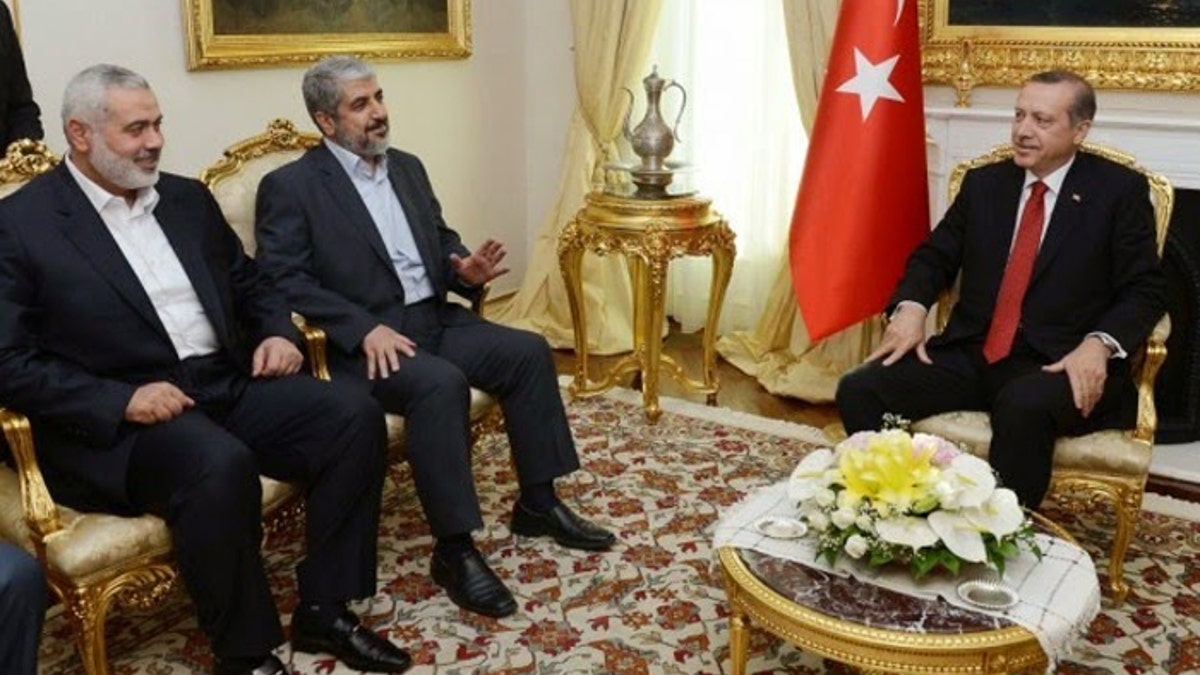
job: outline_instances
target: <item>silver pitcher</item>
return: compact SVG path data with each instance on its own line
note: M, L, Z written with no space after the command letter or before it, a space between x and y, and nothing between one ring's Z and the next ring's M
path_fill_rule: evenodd
M672 180L672 172L667 166L665 161L673 149L675 142L681 140L678 134L678 126L687 103L686 90L678 82L665 80L658 75L656 65L651 74L643 79L647 102L645 115L641 122L630 131L630 120L634 103L634 94L629 88L623 88L630 99L623 126L623 135L629 142L633 150L641 159L640 165L630 169L632 181L638 188L636 196L652 198L665 196L665 190ZM673 128L665 124L660 109L660 104L663 93L672 87L678 88L682 96L681 103Z

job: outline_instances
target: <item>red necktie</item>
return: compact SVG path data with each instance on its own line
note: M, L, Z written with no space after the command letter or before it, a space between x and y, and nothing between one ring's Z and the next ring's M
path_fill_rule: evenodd
M988 363L994 363L1008 356L1011 350L1020 319L1022 302L1030 281L1045 222L1044 196L1047 186L1040 181L1032 183L1030 196L1022 212L1014 245L1004 273L992 319L984 344L983 353Z

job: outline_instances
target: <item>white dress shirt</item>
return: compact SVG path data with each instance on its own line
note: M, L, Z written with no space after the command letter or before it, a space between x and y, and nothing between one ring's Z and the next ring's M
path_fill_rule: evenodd
M401 204L389 179L386 155L380 157L376 164L369 163L362 158L326 138L324 142L339 162L354 185L380 234L394 269L403 286L406 305L411 305L434 296L434 290L416 244L411 227Z
M129 205L124 198L110 193L83 174L73 163L69 155L65 159L69 171L101 218L148 296L180 359L211 354L219 350L219 342L214 329L202 306L191 282L153 212L160 198L153 186L139 190L133 204Z

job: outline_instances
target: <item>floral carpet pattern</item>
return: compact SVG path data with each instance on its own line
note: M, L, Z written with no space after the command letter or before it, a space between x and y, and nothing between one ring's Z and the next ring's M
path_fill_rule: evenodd
M618 530L620 543L609 553L566 551L548 541L514 537L506 524L516 492L504 434L485 436L478 452L475 475L487 527L475 535L482 552L516 595L520 608L515 616L497 620L466 613L455 607L427 575L432 541L410 485L387 482L380 535L379 592L358 608L368 625L414 653L414 674L519 673L562 674L569 673L692 674L729 672L727 605L710 544L712 526L725 509L753 490L784 478L803 454L821 445L816 429L667 400L659 424L648 425L635 398L621 394L567 404L584 468L558 483L561 496L587 516ZM1186 673L1200 668L1200 523L1144 511L1126 563L1134 587L1124 607L1102 611L1071 661L1060 664L1058 673ZM108 621L108 651L114 674L171 675L210 671L213 662L207 641L196 625L187 595L178 590L163 606L146 614L117 608ZM849 671L754 630L748 673L840 673ZM294 528L267 546L265 558L285 627L297 600L293 568L303 552L300 528ZM66 618L59 611L48 619L41 649L41 673L57 675L82 672ZM1094 556L1098 569L1106 569L1110 515L1062 509L1050 513ZM328 656L292 653L284 647L280 655L305 675L352 672Z

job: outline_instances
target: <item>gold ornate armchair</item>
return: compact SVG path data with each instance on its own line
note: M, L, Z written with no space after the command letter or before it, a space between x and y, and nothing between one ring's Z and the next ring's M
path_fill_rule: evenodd
M202 171L200 178L210 189L229 223L238 234L248 252L252 255L256 247L254 230L256 193L260 181L269 172L300 157L305 151L321 141L317 134L299 131L291 121L277 118L268 124L266 131L234 144L225 150L222 159ZM308 359L314 376L326 380L330 379L326 358L326 339L324 330L306 323L303 317L294 314L294 321L304 334ZM477 437L486 428L493 428L499 423L499 407L495 399L480 390L472 388L470 411L473 435ZM389 453L396 460L404 457L404 417L388 413L386 417ZM407 472L407 462L388 462L394 479L404 480ZM481 313L483 297L472 304L474 310Z
M104 629L107 613L114 604L145 610L165 599L176 584L177 572L172 561L170 534L164 522L156 516L122 517L108 514L80 512L54 502L38 466L30 423L20 412L0 407L0 427L17 466L15 471L0 462L0 536L34 553L45 571L53 593L63 603L73 628L84 671L90 675L109 674ZM12 144L0 166L0 196L7 196L33 178L52 169L60 161L39 141L20 141ZM290 522L299 505L299 488L263 477L263 503L267 532L273 532Z
M1126 553L1137 520L1148 475L1157 420L1153 395L1155 378L1166 356L1166 342L1170 329L1169 317L1164 315L1143 347L1131 356L1132 374L1138 390L1137 424L1134 430L1107 430L1076 437L1062 437L1056 441L1049 495L1059 501L1082 500L1090 507L1111 501L1115 510L1116 522L1109 562L1109 586L1114 604L1122 604L1128 591L1123 570ZM990 420L985 412L955 411L926 418L913 424L913 430L936 434L968 445L973 453L986 458L991 438ZM1081 151L1098 155L1134 169L1147 177L1155 216L1158 251L1161 257L1174 200L1173 188L1165 177L1141 167L1132 157L1114 150L1085 143ZM961 163L952 171L949 187L950 201L954 199L969 169L1013 158L1012 147L1007 145L998 147L984 156ZM939 330L945 327L957 296L951 290L938 301L937 326Z

